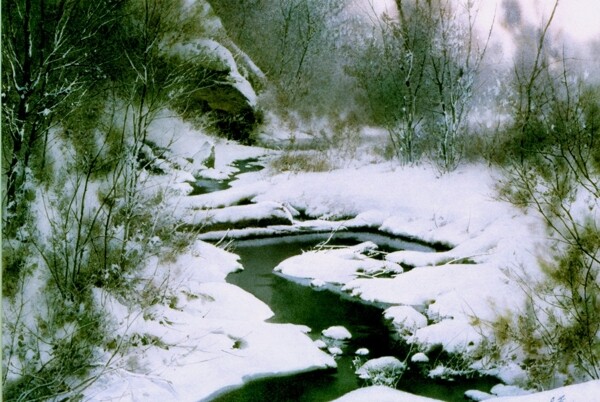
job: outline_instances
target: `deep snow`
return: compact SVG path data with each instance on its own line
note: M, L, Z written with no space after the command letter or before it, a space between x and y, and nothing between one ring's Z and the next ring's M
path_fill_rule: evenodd
M403 251L388 254L383 262L364 255L368 247L310 252L283 262L278 269L287 276L310 280L314 284L334 283L365 301L392 305L383 312L404 339L423 348L440 343L449 351L469 351L481 341L482 331L472 325L477 320L493 320L498 313L519 308L522 298L519 288L507 278L505 271L524 268L535 277L538 257L545 257L546 233L539 219L495 199L495 188L499 175L484 165L469 165L441 178L433 167L398 167L388 163L351 167L323 173L281 173L265 171L244 174L226 191L187 198L186 193L197 176L224 179L236 172L231 164L234 160L267 155L272 152L207 137L164 110L150 128L150 141L169 150L159 162L169 175L149 178L172 191L169 206L175 217L188 224L200 224L209 219L220 224L276 218L288 221L295 230L338 230L363 226L389 233L447 245L447 252ZM174 306L155 306L146 310L126 307L111 295L97 289L95 296L116 324L116 336L138 335L160 339L160 343L136 347L118 356L114 368L86 390L85 400L155 401L203 400L254 378L335 367L335 360L307 336L308 327L264 322L273 314L268 306L246 292L225 282L226 274L241 268L235 255L197 240L173 263L150 259L141 275L158 284L168 280L177 297ZM583 45L598 35L599 2L593 0L563 1L554 33L557 37L574 37ZM594 401L600 394L600 380L530 395L501 397L497 401ZM380 386L360 389L337 400L341 401L433 401ZM535 23L548 12L546 2L516 2L523 6L524 21ZM253 89L237 69L232 69L231 82L254 105L257 99ZM510 57L516 52L512 34L500 25L495 40L501 44L504 56ZM225 65L235 66L231 52L215 42L204 42ZM277 233L288 227L229 231L230 236ZM491 2L496 6L481 10L483 33L499 2ZM374 2L376 12L392 11L393 1ZM45 279L34 276L28 285L33 290L41 289ZM520 377L517 369L497 374L508 381ZM213 150L216 157L214 167L205 166ZM206 235L205 239L219 239L225 231ZM310 217L311 221L298 222L299 211ZM391 277L377 278L377 274L384 271ZM251 200L253 205L236 205ZM500 386L496 391L509 392Z
M522 296L518 288L505 276L505 270L525 267L535 276L538 256L543 255L546 235L541 221L533 214L528 215L494 198L498 174L483 165L466 166L450 174L439 176L432 167L398 167L388 163L353 167L320 173L280 173L267 170L241 174L230 189L215 193L188 197L181 191L169 201L176 216L187 222L197 214L227 217L224 222L264 217L267 210L284 212L291 225L204 234L205 238L275 233L279 231L336 230L360 227L446 245L450 250L433 254L430 249L392 252L383 261L369 257L376 245L367 243L348 248L311 251L284 261L277 269L287 276L306 279L314 284L334 284L367 302L377 302L390 306L384 313L403 338L422 349L440 343L449 351L462 352L472 350L482 339L482 329L472 326L476 320L492 320L500 312L518 308ZM87 391L86 396L95 400L117 399L122 400L201 400L241 385L250 379L336 366L330 350L328 355L304 333L310 329L300 326L264 323L272 313L264 304L235 286L223 283L227 273L241 268L235 256L198 240L185 254L167 266L150 260L146 271L158 281L168 278L176 287L178 303L174 306L154 307L151 312L131 311L106 295L100 295L117 322L128 323L120 330L159 337L165 345L131 350L119 360L119 368L107 374ZM218 141L215 145L215 167L210 169L194 158L193 147L174 147L173 153L189 161L189 166L172 167L171 174L156 180L162 185L181 189L189 177L181 173L186 168L212 172L216 177L227 177L235 171L229 165L233 160L269 154L267 150ZM175 119L166 117L161 121L162 133L170 129L176 142L201 146L212 140ZM378 400L417 400L413 397L380 387L353 392L348 398L365 399L372 391ZM507 381L517 381L522 375L514 365L497 375ZM236 205L242 201L253 203L242 208ZM301 212L310 219L298 221Z

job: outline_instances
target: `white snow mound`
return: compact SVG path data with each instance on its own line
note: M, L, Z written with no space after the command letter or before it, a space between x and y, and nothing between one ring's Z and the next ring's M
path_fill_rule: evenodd
M353 338L351 334L345 327L341 326L332 326L322 331L322 334L326 337L331 339L340 340L345 340Z

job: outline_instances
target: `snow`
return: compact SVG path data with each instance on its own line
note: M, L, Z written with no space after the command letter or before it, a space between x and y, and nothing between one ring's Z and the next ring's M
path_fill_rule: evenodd
M245 146L219 138L213 137L193 128L191 124L180 119L175 112L166 109L158 113L157 117L152 121L148 130L148 140L160 147L165 149L163 158L178 162L179 170L175 172L181 174L185 172L194 176L207 176L218 179L226 179L237 170L230 164L236 160L240 160L259 157L273 152L262 148ZM209 169L204 164L214 146L215 168ZM188 176L183 180L189 180Z
M393 278L357 279L349 282L342 288L355 296L370 302L413 306L425 311L428 318L442 321L425 327L418 328L413 339L419 343L429 345L439 343L443 344L447 350L458 351L465 348L472 343L477 343L482 337L469 323L474 316L483 319L492 319L496 313L488 300L492 300L504 306L514 306L520 299L514 296L515 290L498 267L490 264L466 265L455 264L442 267L419 267ZM417 322L408 324L420 326L424 319L419 317ZM417 319L413 313L412 320Z
M366 401L389 402L441 402L440 400L419 396L384 386L377 385L359 389L351 392L335 400L335 402L362 402Z
M174 328L179 337L168 349L152 348L140 350L128 360L126 367L104 377L90 389L86 391L86 397L95 400L105 400L119 394L121 401L138 400L140 390L148 391L147 400L156 400L161 397L171 400L189 401L203 399L227 389L239 386L251 379L267 376L296 373L318 368L334 367L335 363L332 358L315 348L307 337L293 325L260 323L231 320L196 320L192 323L188 322ZM170 393L152 393L148 389L156 378L169 385ZM132 376L137 384L135 389L130 383ZM139 378L139 374L144 374L144 378ZM142 369L142 373L134 372ZM133 376L128 373L134 371Z
M513 385L497 384L489 391L495 395L500 397L505 396L514 396L527 395L533 393L530 391L528 391L521 388Z
M465 371L444 366L445 365L440 364L433 369L429 370L428 377L435 379L440 379L451 380L457 376L461 376L467 375Z
M535 275L538 257L544 256L545 231L536 214L527 215L493 198L498 174L484 165L470 165L440 177L432 167L397 167L384 163L317 173L290 174L266 171L245 174L231 183L231 188L220 192L169 200L168 207L180 222L225 230L203 234L202 239L255 236L365 228L448 246L448 251L434 253L431 248L421 246L388 254L383 260L371 257L378 247L371 241L344 248L320 248L286 259L276 269L281 275L320 287L334 285L363 301L386 305L385 315L397 332L420 351L441 344L447 351L460 353L474 350L485 334L472 324L478 320L493 320L500 311L516 310L522 301L519 290L507 277L504 269L522 266ZM144 284L158 287L166 281L171 285L173 303L143 309L129 305L110 295L97 291L97 299L114 318L119 336L135 335L159 338L163 344L134 348L118 358L118 366L86 391L87 399L154 400L197 400L211 397L256 378L336 366L333 357L319 349L328 348L333 355L342 353L341 345L310 340L305 326L265 323L274 314L264 303L224 280L228 273L242 268L235 255L198 240L173 262L165 263L157 257L149 260L141 275ZM168 149L164 165L170 169L166 179L173 188L184 188L185 181L197 176L227 178L236 170L229 165L233 160L266 155L267 150L242 146L207 136L165 112L153 124L148 138L156 145ZM351 393L340 400L430 400L382 387L371 387ZM507 382L516 382L523 373L510 365L495 374ZM323 332L326 337L346 340L352 335L335 326ZM598 386L598 382L563 391L574 396ZM247 222L277 221L267 228L246 228ZM366 368L381 368L390 358L370 360ZM204 164L214 145L216 166L210 169ZM449 376L449 370L441 365L432 371L432 375ZM418 352L411 361L424 362L427 356ZM300 210L308 220L299 223ZM496 388L500 394L508 389Z
M407 336L413 335L417 330L427 326L427 317L409 306L394 306L384 310L384 318L391 321L395 329L400 335Z
M600 394L600 379L579 384L562 387L551 390L523 396L512 396L500 397L493 400L496 402L534 402L543 401L580 402L597 401Z
M497 177L494 171L479 165L471 165L440 177L432 168L414 167L398 168L379 164L320 173L257 175L232 184L232 188L220 196L203 197L194 201L196 205L215 206L234 203L239 199L251 197L253 203L275 202L292 210L301 211L312 219L287 226L272 226L267 229L246 229L210 233L202 238L240 237L301 232L305 230L323 231L369 227L383 232L450 246L448 251L435 253L426 248L389 253L383 261L368 256L376 247L368 242L347 248L312 250L283 261L275 270L284 277L321 287L331 283L366 302L399 307L386 312L394 325L412 342L425 347L441 343L449 351L471 351L482 339L479 329L472 327L473 319L490 320L496 317L498 311L514 309L522 301L518 288L507 278L504 269L519 266L536 267L545 233L540 220L534 215L527 215L493 198ZM232 209L228 214L232 220L244 218ZM405 273L401 265L414 268ZM222 213L218 209L201 213Z
M322 333L325 337L336 340L344 340L351 339L352 337L351 333L344 327L342 326L332 326L322 331Z
M497 397L493 395L488 393L476 390L469 390L465 392L465 396L468 400L477 401L483 401L489 399L495 398Z
M440 344L449 352L468 352L475 349L485 334L472 324L477 320L493 320L499 311L514 310L522 303L518 288L506 277L504 269L522 265L534 275L538 257L544 253L545 231L535 214L527 215L493 198L497 173L476 164L440 177L431 168L415 167L398 168L383 164L341 169L330 172L294 174L267 172L246 173L231 183L231 188L220 192L170 200L168 206L182 223L232 226L251 221L274 220L280 224L264 228L250 228L206 233L202 239L219 239L228 233L230 237L336 231L355 228L366 228L449 246L447 251L434 253L431 248L421 246L388 254L383 260L371 257L378 247L371 241L344 248L321 248L285 260L275 269L285 277L308 280L304 283L326 288L335 285L362 301L387 305L384 315L403 338L421 351ZM116 367L86 390L86 398L96 400L198 400L212 397L252 379L336 366L333 356L343 353L341 345L332 343L330 339L311 341L304 326L264 322L273 315L271 309L253 296L224 281L227 274L242 268L236 256L198 239L173 262L165 262L156 257L149 260L140 276L146 286L170 282L173 303L141 309L96 289L97 302L112 314L118 335L160 339L161 343L132 348L117 359ZM198 175L228 178L236 170L228 165L234 160L265 155L269 152L210 138L169 115L168 110L155 122L149 138L159 147L169 148L170 174L171 186L184 185L191 171ZM382 387L370 387L349 394L340 400L430 400ZM510 384L521 381L523 373L516 364L509 365L493 373ZM598 382L560 390L550 396L596 394ZM352 335L335 326L322 334L339 341ZM390 358L370 360L363 370L383 368ZM214 144L216 166L211 170L202 164ZM454 374L447 368L439 365L430 374L443 377ZM423 352L412 355L411 362L425 362L427 357ZM499 387L492 390L500 396L513 388ZM299 210L309 219L299 223ZM366 356L366 350L359 349L355 353ZM399 360L394 367L406 367Z
M433 253L432 249L422 248L391 253L382 261L368 256L375 248L373 244L365 243L343 249L325 248L306 252L283 261L275 270L284 277L306 284L331 289L332 284L365 302L391 306L385 313L400 335L421 349L442 344L445 350L460 353L475 350L483 339L485 329L472 326L478 320L493 320L499 311L514 310L522 303L521 291L506 276L505 269L524 266L535 276L538 256L543 255L545 236L542 223L535 214L525 215L511 206L494 199L498 174L486 166L476 165L465 166L452 173L441 176L429 167L398 167L380 164L340 169L329 172L292 174L265 171L232 183L232 189L218 196L208 196L196 199L192 202L205 207L233 204L248 197L254 203L275 202L291 211L302 211L310 219L298 223L292 215L291 225L272 226L268 228L221 231L204 234L202 238L220 239L226 235L231 238L301 233L307 230L320 232L357 228L366 228L448 246L448 251ZM231 220L244 218L231 210ZM413 268L405 273L402 265Z
M121 356L115 369L104 375L85 392L86 399L109 400L116 398L123 401L166 399L170 400L193 401L207 398L243 384L251 379L335 367L333 358L320 350L306 334L309 329L304 326L265 323L273 314L269 307L252 295L235 286L223 282L226 274L241 268L236 256L204 242L196 241L187 253L180 255L174 262L163 265L151 259L141 277L158 284L168 280L176 293L176 302L168 306L157 304L142 311L136 306L128 307L104 292L96 292L97 299L114 318L119 336L130 336L134 334L149 339L160 339L160 343L130 348Z
M366 242L352 247L339 249L330 249L319 251L310 251L290 258L275 267L275 271L280 273L287 277L316 279L334 284L345 284L362 275L373 275L382 272L388 272L399 273L403 271L400 265L368 257L364 253L374 250L378 247L373 242Z
M223 225L232 224L239 222L274 221L278 223L284 222L291 223L293 219L290 211L286 209L284 205L276 202L270 202L266 201L261 203L228 207L208 210L203 210L191 213L189 210L181 209L176 212L180 216L182 221L189 225L202 226Z
M442 345L446 351L453 353L460 353L474 351L480 343L485 338L482 334L482 329L471 326L469 321L458 319L445 319L439 322L429 325L416 331L415 335L407 340L411 343L415 343L421 347L431 347L437 345Z
M170 49L171 53L191 57L195 57L202 58L203 62L217 71L224 71L228 73L228 82L240 92L244 96L247 101L249 106L255 106L257 101L257 96L252 86L245 77L240 74L234 57L228 49L217 41L210 39L198 39L185 43L178 43Z
M216 192L186 197L185 199L179 201L177 205L181 208L194 209L208 209L221 208L235 205L250 199L259 194L266 188L266 183L262 183L258 185L243 185Z
M356 370L356 374L362 379L369 380L374 379L378 374L385 373L391 376L398 376L402 374L406 368L406 364L402 362L395 357L391 356L385 356L369 360Z
M414 354L411 358L411 362L416 363L428 363L430 360L426 354L421 352Z
M314 280L310 282L310 284L312 287L319 288L324 287L328 284L325 281L317 279Z
M182 223L218 230L203 235L201 239L254 236L366 228L448 247L442 253L423 247L390 253L382 260L371 256L378 248L372 241L340 249L326 247L286 259L275 270L282 275L322 289L335 285L357 299L388 306L383 313L398 334L421 351L441 344L446 351L461 353L474 350L487 334L473 322L492 320L502 311L517 311L523 300L520 292L504 272L522 266L535 277L539 258L545 258L545 231L536 214L527 215L494 198L499 173L483 165L469 165L441 177L432 166L399 167L388 163L360 166L360 162L330 172L304 173L251 172L240 176L224 191L183 198L177 197L191 189L188 183L200 177L224 180L236 173L232 161L274 154L263 148L244 146L209 136L179 119L173 111L163 109L151 123L144 152L157 156L155 165L168 174L161 176L144 176L148 187L155 184L168 188L166 210ZM136 298L144 295L169 297L170 302L146 306L130 303L101 289L93 289L95 302L110 314L116 340L137 337L161 341L124 350L114 357L106 350L104 362L113 361L114 366L85 391L85 400L200 400L213 397L253 379L335 367L334 355L343 354L341 342L353 336L343 327L330 327L321 333L329 339L312 341L305 326L264 322L273 316L272 310L256 297L224 281L227 274L242 268L237 256L197 239L172 261L164 261L158 256L149 258L137 277ZM224 44L207 38L176 45L171 51L188 56L202 56L207 64L228 73L227 82L245 96L250 107L256 106L257 94L240 71L234 56L242 58L255 76L264 79L264 74L231 40ZM597 21L600 5L597 0L563 0L551 29L552 39L575 40L578 49L569 52L584 52L586 44L600 37ZM512 385L497 385L490 391L501 401L589 401L600 396L600 380L533 394ZM548 16L552 2L517 0L523 19L521 28L512 29L499 17L491 39L501 47L500 59L509 60L517 53L519 30L526 25L537 25ZM13 306L22 305L22 312L3 307L5 321L15 323L18 315L26 327L36 328L36 304L47 281L39 269L30 278ZM338 401L434 401L376 385L351 392ZM57 200L39 189L32 210L37 215L38 231L47 236L55 219L47 205ZM368 380L376 370L405 370L406 364L391 356L369 360L356 373ZM59 170L72 160L64 142L51 129L48 152ZM354 12L396 14L395 1L352 1ZM477 29L486 32L502 3L496 0L481 6ZM509 384L522 382L524 372L515 362L492 373ZM102 183L92 182L83 201L91 210L97 206ZM303 134L278 130L283 124L270 114L279 136L303 140ZM598 203L580 194L573 207L585 211ZM429 372L432 377L452 376L452 369L439 365ZM58 329L56 337L67 337L76 330L73 323ZM412 355L411 362L428 362L425 352ZM65 193L82 191L72 182L65 182ZM48 361L52 354L41 347L40 365ZM490 394L469 390L470 398L480 400ZM215 33L223 29L217 18L210 19ZM268 228L247 228L248 223L270 223ZM366 356L370 351L360 347L355 355ZM7 364L20 370L17 358ZM13 370L7 380L17 380ZM309 219L300 223L300 212ZM53 112L44 108L43 117ZM153 245L159 250L160 238Z

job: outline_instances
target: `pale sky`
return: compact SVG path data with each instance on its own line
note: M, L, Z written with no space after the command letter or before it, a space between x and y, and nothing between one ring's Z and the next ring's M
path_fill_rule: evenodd
M514 36L506 25L501 23L505 15L505 5L516 4L519 11L515 11L521 19L522 23L532 26L542 26L547 20L554 4L554 0L474 0L475 8L479 10L476 24L482 37L486 35L495 17L495 22L492 34L492 41L501 44L505 58L509 59L514 51ZM600 42L600 0L559 0L559 5L553 22L551 26L551 35L556 41L569 43L579 49L593 41ZM357 13L381 14L385 12L392 16L396 14L396 0L354 0L353 8ZM465 0L449 0L455 3L464 4Z

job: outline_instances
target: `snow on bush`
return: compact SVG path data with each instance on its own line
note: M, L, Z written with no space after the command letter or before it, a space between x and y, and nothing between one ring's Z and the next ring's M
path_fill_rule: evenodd
M451 380L456 377L464 376L464 375L468 374L468 371L453 368L442 365L437 365L434 369L430 370L428 376L434 379L444 379Z
M406 369L406 364L391 355L369 360L358 369L355 373L362 379L367 381L373 385L382 385L394 387L400 379Z

